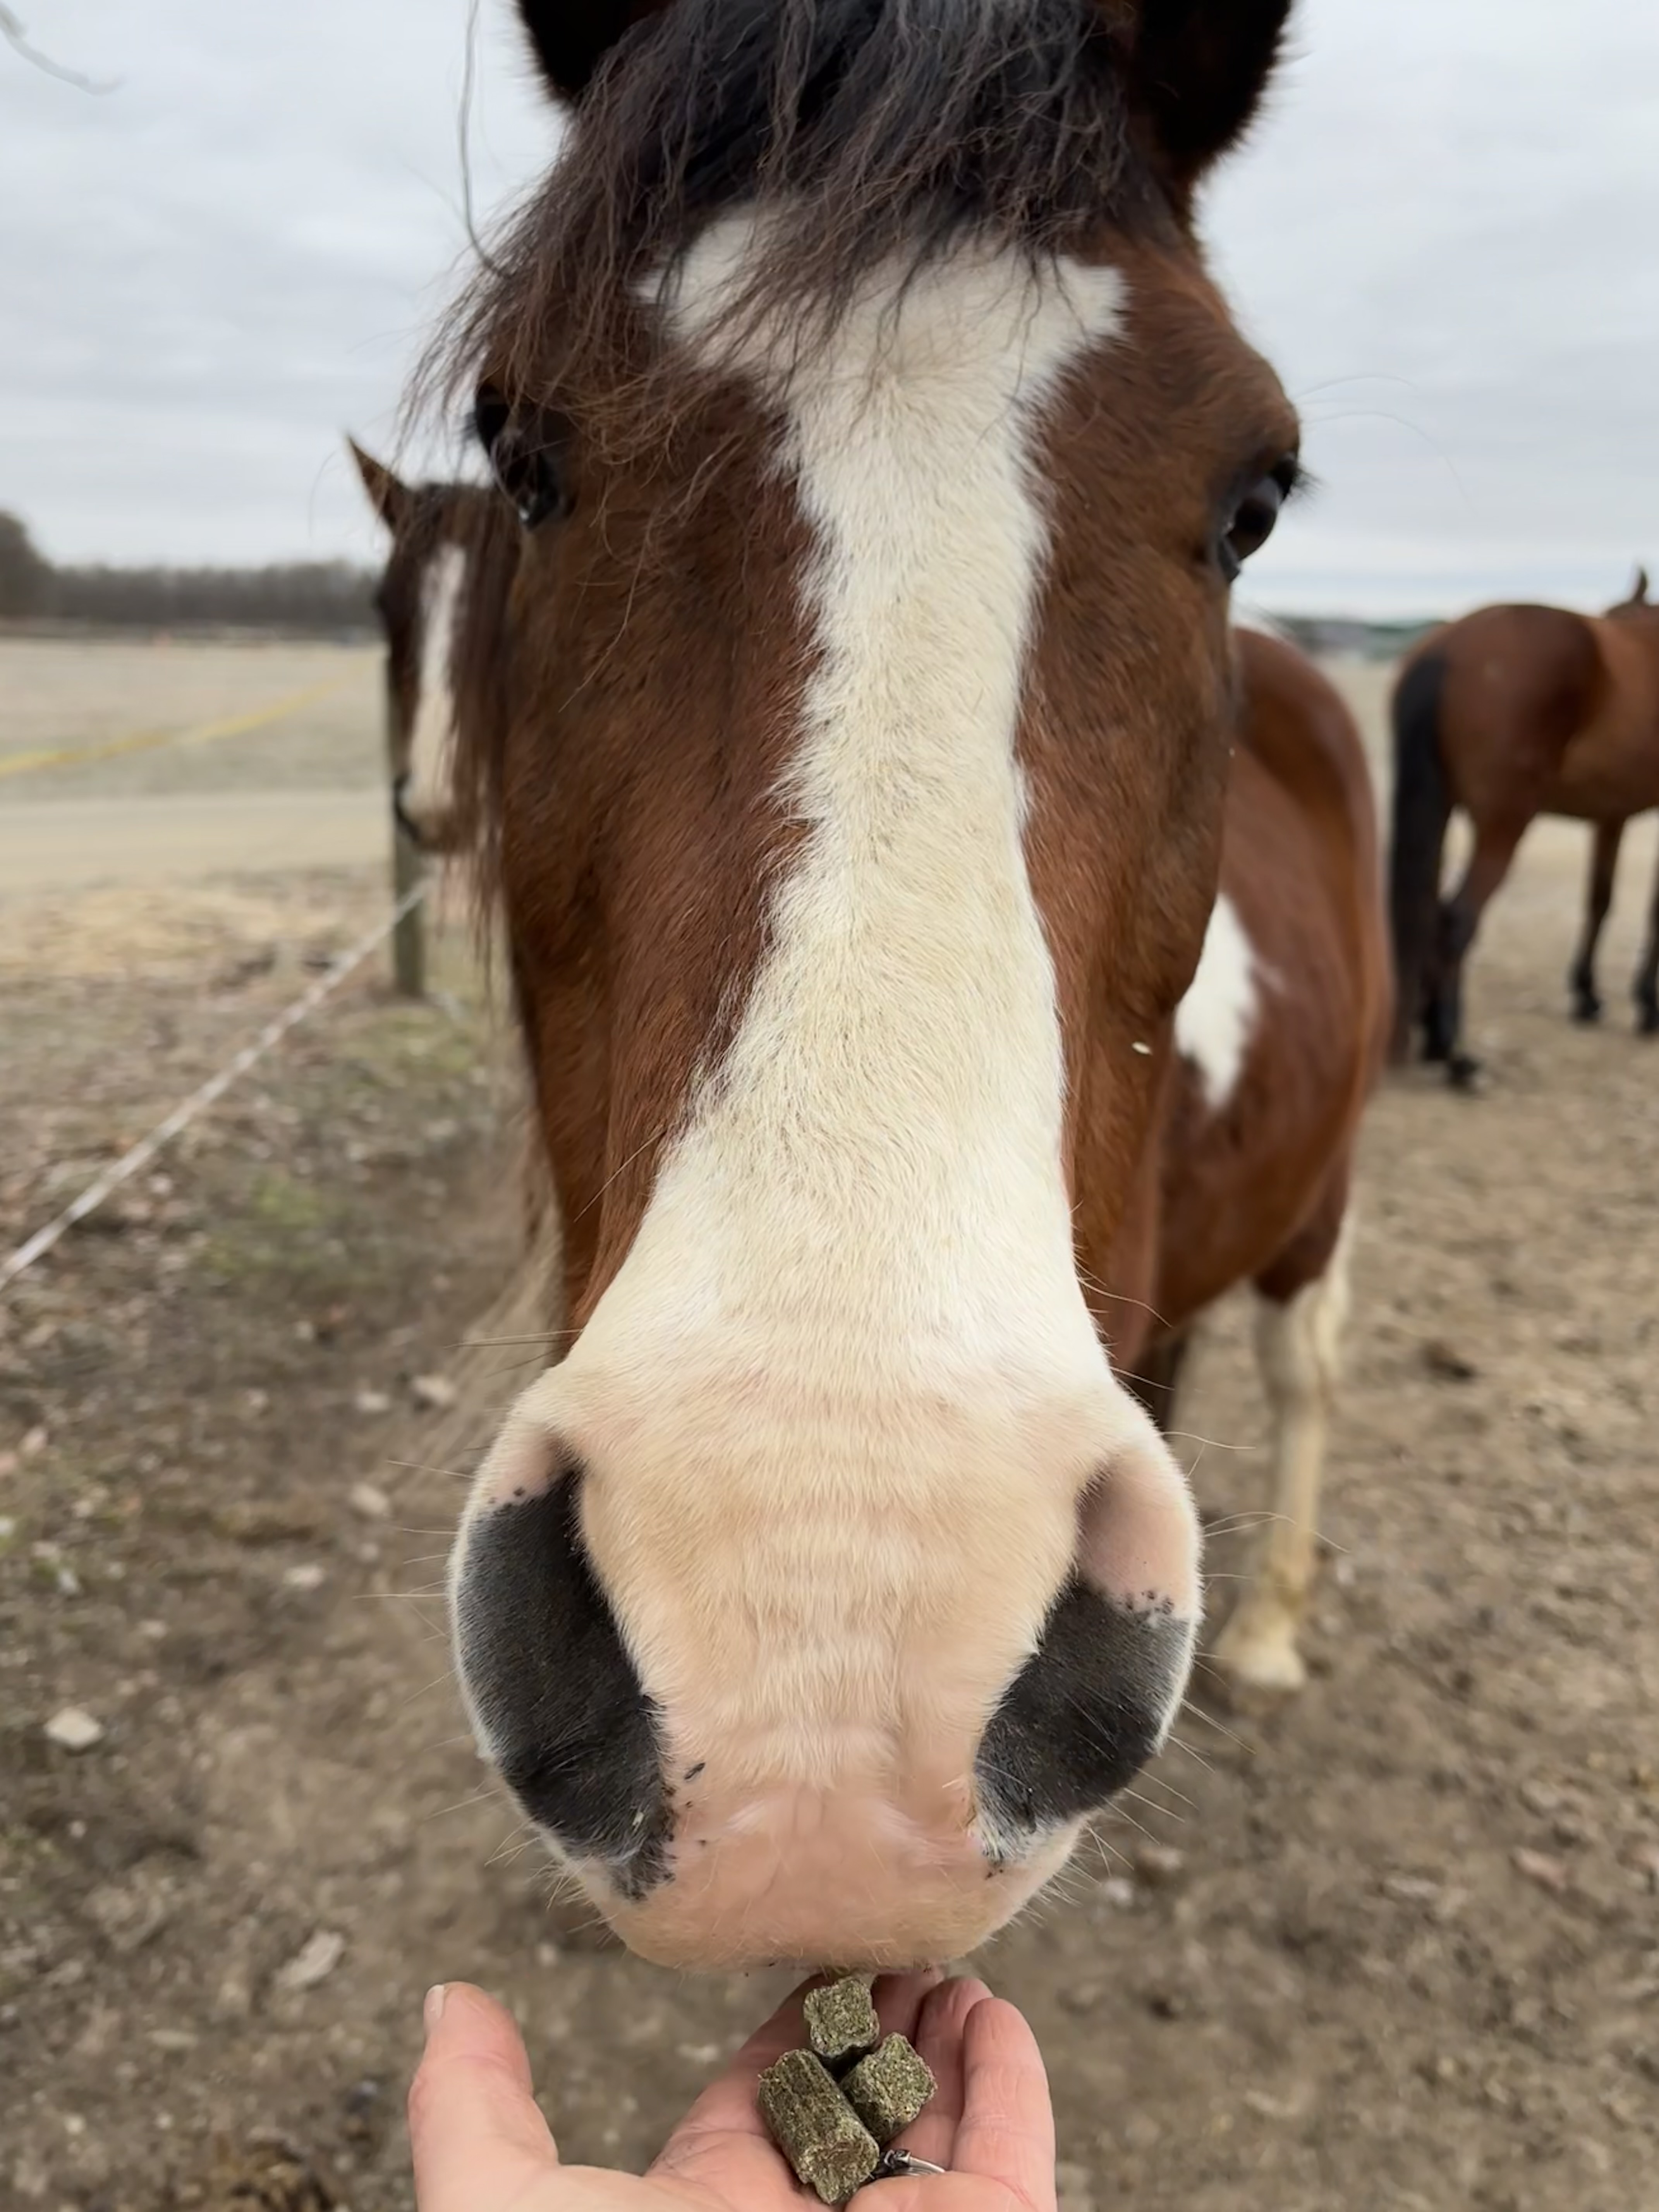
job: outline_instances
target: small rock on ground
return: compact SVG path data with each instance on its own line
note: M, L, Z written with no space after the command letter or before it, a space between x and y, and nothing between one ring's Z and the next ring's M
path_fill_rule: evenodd
M45 1724L44 1732L48 1741L57 1747L70 1753L83 1753L100 1742L106 1732L102 1724L82 1708L69 1706L58 1711Z
M1569 1887L1570 1874L1566 1864L1558 1858L1530 1849L1520 1848L1513 1853L1513 1863L1517 1871L1531 1881L1553 1893L1560 1893Z
M316 1930L292 1959L278 1970L273 1980L276 1988L289 1993L302 1992L318 1985L333 1972L346 1950L344 1936L334 1930Z

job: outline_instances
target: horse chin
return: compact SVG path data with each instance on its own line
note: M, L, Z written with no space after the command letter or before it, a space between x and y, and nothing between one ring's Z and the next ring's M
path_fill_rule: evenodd
M678 1972L739 1972L782 1966L805 1972L828 1967L848 1972L899 1972L941 1966L968 1955L1002 1930L1039 1895L1070 1856L1064 1846L1043 1869L984 1867L975 1885L895 1905L893 1917L849 1914L850 1893L823 1893L772 1916L763 1901L738 1899L732 1909L711 1920L676 1897L672 1886L638 1904L595 1898L613 1932L630 1952L653 1964Z
M626 1877L594 1863L566 1862L588 1899L627 1948L651 1963L681 1972L745 1972L783 1965L807 1971L831 1966L845 1972L902 1972L938 1966L964 1956L1001 1930L1043 1891L1069 1862L1081 1832L1080 1822L1048 1832L1017 1860L991 1860L971 1835L912 1839L909 1850L896 1850L878 1808L842 1803L835 1816L796 1823L787 1837L769 1814L717 1843L687 1832L676 1838L661 1879L631 1895Z

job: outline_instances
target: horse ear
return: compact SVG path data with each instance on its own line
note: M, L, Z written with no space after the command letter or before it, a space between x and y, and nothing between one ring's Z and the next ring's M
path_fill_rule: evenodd
M396 535L409 513L413 497L408 487L386 466L358 446L355 439L348 437L348 445L368 495L385 524Z
M1238 141L1254 118L1278 58L1292 0L1136 0L1130 29L1127 76L1132 107L1146 128L1165 177L1183 205L1208 167Z
M1631 594L1631 603L1634 605L1645 605L1649 602L1650 586L1649 574L1644 565L1638 565Z
M612 48L634 25L660 12L672 0L519 0L520 12L544 77L555 97L574 104L579 102Z

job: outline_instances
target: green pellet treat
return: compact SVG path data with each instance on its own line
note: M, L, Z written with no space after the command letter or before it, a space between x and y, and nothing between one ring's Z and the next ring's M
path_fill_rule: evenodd
M842 2206L876 2172L880 2149L821 2061L810 2051L788 2051L759 2076L758 2108L768 2130L801 2182L829 2206Z
M850 1976L806 1995L803 2004L809 2047L836 2079L876 2048L880 2037L880 2026L868 1983L859 1976Z
M857 2064L841 2084L842 2092L874 2141L884 2149L919 2116L936 2089L936 2081L926 2063L902 2034L893 2033L884 2039L875 2051Z

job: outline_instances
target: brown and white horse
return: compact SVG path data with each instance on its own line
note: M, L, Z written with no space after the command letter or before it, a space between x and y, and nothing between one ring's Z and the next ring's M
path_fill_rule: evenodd
M428 854L453 853L469 844L473 826L458 811L455 793L456 699L455 655L467 599L474 591L504 598L517 545L498 495L491 488L455 482L410 484L349 439L347 444L369 497L391 536L391 549L375 598L387 644L389 769L394 811L410 839Z
M459 340L496 472L524 518L508 609L462 669L480 696L459 766L478 793L565 1245L569 1349L518 1401L477 1479L451 1565L458 1658L481 1745L631 1946L669 1963L888 1962L957 1955L1002 1923L1065 1863L1086 1820L1162 1741L1182 1696L1200 1608L1198 1527L1179 1467L1109 1361L1091 1299L1181 1277L1180 1218L1159 1231L1152 1154L1220 869L1235 694L1227 586L1295 481L1296 417L1206 277L1192 228L1199 179L1249 121L1279 46L1285 0L597 0L523 4L547 79L577 111L560 165L504 244ZM1335 1243L1342 1115L1307 1219ZM1265 1009L1276 954L1265 907L1249 959ZM1264 774L1261 819L1294 799Z
M1599 618L1539 605L1486 607L1431 634L1407 661L1394 694L1395 787L1391 864L1391 904L1400 996L1394 1055L1403 1061L1420 1024L1425 1058L1446 1062L1453 1082L1466 1085L1479 1070L1462 1044L1462 973L1483 910L1504 878L1527 827L1541 812L1595 824L1584 931L1569 976L1577 1019L1594 1022L1602 1011L1595 978L1595 950L1610 906L1619 847L1628 819L1659 805L1659 607L1649 603L1646 573L1639 570L1632 596ZM1655 882L1648 939L1634 989L1640 1031L1659 1034L1659 879ZM1474 833L1473 850L1457 889L1443 898L1441 876L1445 832L1455 808L1468 815Z
M1361 738L1339 694L1308 661L1280 641L1237 631L1239 735L1228 796L1220 883L1195 977L1176 1011L1170 1078L1146 1159L1148 1204L1133 1208L1107 1297L1090 1300L1116 1364L1168 1431L1193 1322L1224 1292L1247 1279L1259 1288L1257 1355L1272 1418L1270 1508L1253 1570L1211 1660L1230 1680L1255 1690L1291 1691L1306 1679L1297 1638L1311 1582L1324 1452L1347 1303L1347 1201L1358 1123L1377 1073L1392 1006L1378 884L1375 810ZM444 731L399 787L399 805L413 806L428 848L459 851L479 826L465 778L456 775L458 698L448 641L437 651L421 626L428 604L453 594L464 633L471 586L472 629L498 659L512 568L506 509L485 515L471 485L428 485L424 537L410 490L352 446L394 533L394 561L381 597L394 668L416 668L421 690L401 726ZM446 556L457 562L457 582L434 592L429 578ZM532 1230L540 1225L546 1193L532 1173Z
M1219 889L1195 977L1175 1014L1176 1057L1152 1135L1140 1206L1132 1206L1109 1283L1097 1316L1121 1370L1132 1376L1167 1430L1193 1322L1237 1283L1252 1282L1258 1294L1256 1349L1272 1422L1270 1504L1252 1571L1212 1656L1224 1676L1255 1690L1291 1691L1305 1680L1297 1640L1313 1571L1323 1459L1347 1306L1350 1188L1359 1124L1384 1060L1393 1004L1375 805L1362 739L1351 714L1328 679L1286 643L1243 629L1237 634L1240 698L1238 738L1227 800Z

